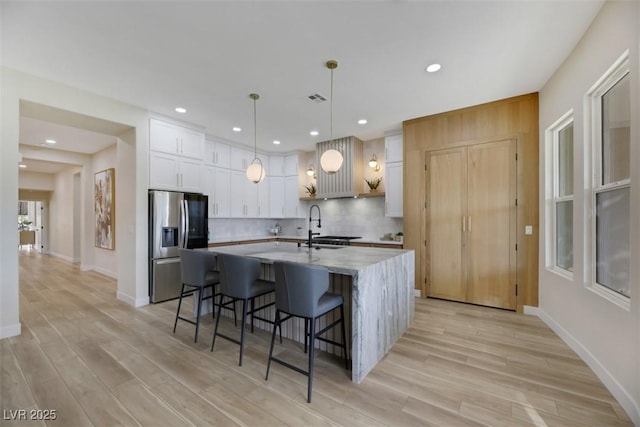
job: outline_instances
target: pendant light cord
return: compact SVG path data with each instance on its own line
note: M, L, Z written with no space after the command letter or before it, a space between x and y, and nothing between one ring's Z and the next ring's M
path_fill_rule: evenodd
M330 140L332 144L333 142L333 72L334 68L331 68L330 99Z

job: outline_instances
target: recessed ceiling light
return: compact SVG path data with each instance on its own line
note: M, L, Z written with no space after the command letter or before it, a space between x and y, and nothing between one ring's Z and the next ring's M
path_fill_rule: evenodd
M186 113L187 110L185 108L181 107L177 107L176 106L175 111L179 113L184 113L182 114Z
M358 119L358 124L361 124L362 125L367 123L367 120L365 119L360 119L359 121Z
M52 139L48 139L44 141L47 143L50 144L56 144L56 141Z
M274 139L273 144L278 145L281 143L279 140L275 140Z
M441 69L441 65L437 63L435 63L427 66L425 69L427 72L431 73L439 71Z
M320 133L319 132L314 130L315 131L311 131L310 134L312 136L316 136Z
M241 130L241 128L239 127L234 127L231 129L235 132L240 132Z
M27 168L27 165L23 164L19 164L19 168Z

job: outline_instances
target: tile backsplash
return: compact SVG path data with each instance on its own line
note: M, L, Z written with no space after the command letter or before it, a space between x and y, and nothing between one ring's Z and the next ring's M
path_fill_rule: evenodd
M316 204L320 207L322 218L322 229L316 229L313 223L314 232L319 232L324 235L336 235L359 236L366 240L378 240L386 233L394 234L403 230L403 218L389 218L384 216L385 204L384 197L373 197L375 198L341 199L318 200L313 202L302 202L303 211L307 213L304 218L296 219L209 219L210 241L218 241L227 239L263 237L270 236L269 231L277 222L282 228L282 236L296 236L298 227L302 227L302 235L306 237L308 229L308 212L311 205ZM314 209L314 218L316 213Z

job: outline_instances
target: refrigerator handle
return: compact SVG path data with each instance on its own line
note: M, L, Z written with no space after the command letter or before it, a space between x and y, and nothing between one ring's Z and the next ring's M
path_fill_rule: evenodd
M185 243L185 236L184 238L185 230L185 219L184 202L182 199L180 202L180 221L179 238L178 247L181 248L185 248L184 241Z
M184 207L185 228L184 233L184 248L188 248L189 230L190 226L189 225L189 211L188 202L189 201L185 200L183 201Z

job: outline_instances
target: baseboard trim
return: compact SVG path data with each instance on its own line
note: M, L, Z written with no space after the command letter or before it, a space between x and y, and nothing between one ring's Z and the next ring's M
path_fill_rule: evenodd
M93 270L101 274L112 278L117 280L118 279L118 275L117 273L110 270L99 267L95 267L94 265Z
M138 299L132 297L119 291L117 293L117 299L122 301L132 306L137 308L142 306L149 305L149 297L138 298Z
M73 258L59 253L53 252L49 252L49 255L54 257L59 258L72 264L74 263L74 259Z
M558 335L570 348L576 352L579 356L593 371L624 409L632 420L635 426L640 426L640 402L635 402L633 398L610 373L602 363L578 340L546 313L538 307L531 307L538 317Z
M0 327L0 339L2 339L21 335L21 323L5 326Z
M414 297L416 298L420 298L421 296L421 290L419 289L414 289Z
M539 307L530 306L524 305L523 308L523 313L526 315L530 315L540 317L539 312L540 314L540 310Z

